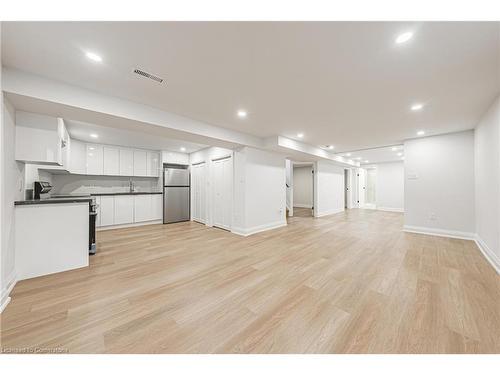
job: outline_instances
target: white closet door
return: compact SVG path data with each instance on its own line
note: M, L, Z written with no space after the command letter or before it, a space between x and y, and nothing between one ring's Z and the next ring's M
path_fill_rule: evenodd
M200 164L194 165L191 168L191 178L192 200L192 219L199 222L204 223L206 222L205 212L206 200L206 191L205 168L205 162Z
M231 226L232 194L232 162L231 158L222 159L213 161L213 202L214 216L213 218L215 226L225 229L230 230Z

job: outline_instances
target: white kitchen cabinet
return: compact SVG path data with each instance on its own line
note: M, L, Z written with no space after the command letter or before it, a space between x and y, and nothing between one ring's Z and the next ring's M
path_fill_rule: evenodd
M70 155L70 163L69 172L76 174L87 174L86 166L87 162L86 161L86 144L77 140L71 140Z
M87 163L86 173L89 175L103 175L103 146L96 144L86 144L86 165Z
M136 176L148 176L147 163L147 152L142 150L134 150L133 153L133 175Z
M114 208L115 196L100 196L100 205L99 209L98 214L100 218L99 226L108 226L114 224L114 220L115 212Z
M133 176L134 174L134 153L132 149L127 149L123 148L119 150L119 174L123 176Z
M114 224L117 225L121 224L134 223L134 195L115 195L114 198Z
M120 175L120 152L119 148L114 147L110 146L103 146L103 175Z
M163 195L161 194L155 194L151 196L152 216L152 220L162 220L163 218Z
M141 222L153 220L152 209L152 198L151 200L152 195L134 195L134 222Z
M147 176L153 177L157 177L161 174L159 172L160 170L160 153L158 152L154 152L148 151L147 154Z
M20 111L16 111L15 159L21 161L29 163L49 165L63 165L62 153L63 143L63 137L65 133L64 122L57 118L38 114Z
M165 163L173 164L188 165L189 163L189 155L185 153L172 152L168 151L162 151L162 162Z

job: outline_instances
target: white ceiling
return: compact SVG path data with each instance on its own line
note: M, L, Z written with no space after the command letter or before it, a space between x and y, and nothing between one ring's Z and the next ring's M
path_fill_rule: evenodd
M481 115L500 91L499 52L499 22L427 22L423 23L373 22L75 22L4 22L2 33L2 56L4 65L151 106L219 126L263 137L281 135L294 138L299 131L305 134L303 141L313 145L333 144L339 152L399 143L415 136L416 130L425 129L427 135L437 134L473 128ZM163 77L166 83L160 84L131 73L137 67ZM404 45L395 46L394 40L399 33L409 30L414 32L414 38ZM88 50L102 55L103 63L92 63L83 55ZM413 112L408 108L417 101L426 104L421 112ZM239 119L235 113L241 107L250 113L246 119Z
M184 152L191 153L209 146L155 135L144 132L140 132L101 126L78 121L66 120L65 122L69 133L72 138L83 141L88 142L139 148L153 150L164 150L178 152ZM96 134L99 138L92 138L89 134ZM182 147L186 150L181 150Z

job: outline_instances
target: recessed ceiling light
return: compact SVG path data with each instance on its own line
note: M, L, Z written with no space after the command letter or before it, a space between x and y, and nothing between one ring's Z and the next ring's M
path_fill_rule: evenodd
M402 44L408 41L413 37L413 33L411 32L406 32L401 34L396 38L395 43L398 44Z
M400 156L404 155L401 153L396 154L399 156Z
M397 151L398 149L398 147L392 147L391 150L393 151Z
M423 108L423 104L419 103L417 103L411 106L411 108L412 111L418 111L422 109Z
M242 118L246 118L247 116L247 112L244 110L238 110L237 113L238 117Z
M299 138L303 138L304 136L304 134L302 133L298 133L297 136Z
M94 149L94 147L89 147L89 150L93 151Z
M90 137L94 138L98 138L98 135L94 133L92 133L91 132Z
M186 148L185 147L181 147L180 150L180 151L185 152L186 150Z
M347 153L346 155L345 153L345 156L350 157L351 155L351 153Z
M86 55L86 57L95 62L102 62L102 57L92 52L87 52Z
M366 160L363 162L368 163L369 163L369 160Z
M416 133L418 134L416 135L421 136L425 134L425 131L421 130Z

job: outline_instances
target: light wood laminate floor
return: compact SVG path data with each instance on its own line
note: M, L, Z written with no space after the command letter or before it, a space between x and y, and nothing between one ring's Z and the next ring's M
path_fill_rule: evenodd
M12 300L1 317L1 345L4 350L15 348L58 348L74 353L442 353L500 353L500 279L473 242L406 233L402 232L402 214L368 210L350 210L343 213L315 219L310 217L291 217L287 227L246 237L191 222L168 225L153 225L98 233L99 251L87 268L19 282L12 293Z

